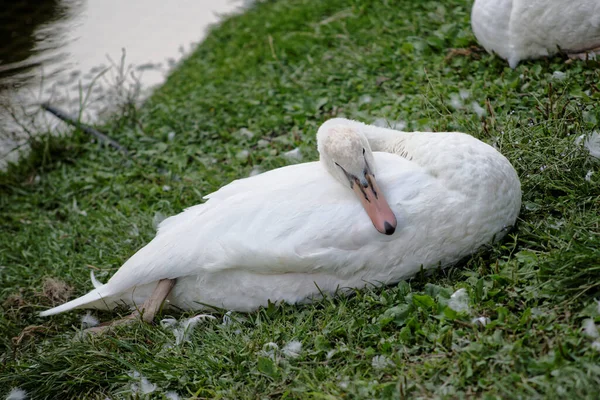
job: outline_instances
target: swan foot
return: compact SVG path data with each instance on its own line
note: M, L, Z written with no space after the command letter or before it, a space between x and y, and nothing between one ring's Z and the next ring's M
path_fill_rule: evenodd
M482 53L484 50L481 48L476 46L471 46L467 48L452 48L448 49L448 52L445 58L446 62L457 56L461 56L468 57L472 56L473 58L478 59L480 58L479 53Z
M136 321L141 315L141 320L147 323L151 323L162 306L175 284L177 280L173 279L164 279L159 281L151 296L145 301L141 308L135 311L130 315L124 318L103 323L95 327L86 329L82 332L94 335L103 333L116 326L128 324Z

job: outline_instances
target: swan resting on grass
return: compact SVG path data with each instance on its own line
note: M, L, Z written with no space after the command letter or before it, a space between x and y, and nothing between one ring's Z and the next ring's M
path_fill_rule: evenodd
M215 307L248 313L271 302L303 303L344 289L394 283L412 276L421 269L450 265L503 236L516 221L521 205L520 181L510 162L494 148L462 132L402 132L338 118L326 122L318 129L317 138L320 161L287 166L233 182L206 196L208 200L162 222L154 239L135 254L103 285L93 279L95 288L86 295L41 313L46 316L78 308L111 309L123 303L143 310L145 320L151 320L161 304L185 310L200 310Z
M600 53L600 1L596 0L475 0L471 15L472 29L478 41L488 52L492 52L509 62L510 68L515 68L521 60L549 56L561 51L573 58L593 58Z

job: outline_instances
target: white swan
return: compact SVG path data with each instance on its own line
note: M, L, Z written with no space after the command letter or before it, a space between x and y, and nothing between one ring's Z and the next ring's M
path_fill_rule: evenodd
M153 240L129 259L105 285L101 285L82 297L41 313L46 316L77 308L110 309L121 303L140 305L150 296L160 280L177 279L167 299L168 304L184 309L202 309L209 305L227 309L248 312L276 301L295 303L307 301L324 293L334 293L339 288L360 288L370 284L390 284L415 274L422 266L429 268L451 264L504 234L517 218L521 202L520 181L508 160L492 147L466 134L454 132L399 132L344 119L326 121L319 129L317 137L321 160L282 168L233 182L207 196L208 200L164 221Z
M600 53L600 1L596 0L475 0L471 15L472 29L477 39L489 53L493 52L509 62L510 68L515 68L521 60L552 55L562 51L570 55L583 57L587 53L591 58Z

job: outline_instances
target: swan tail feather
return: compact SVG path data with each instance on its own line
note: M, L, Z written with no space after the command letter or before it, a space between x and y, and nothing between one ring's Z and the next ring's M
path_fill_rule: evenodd
M100 288L105 285L102 283L96 278L93 270L91 270L90 273L91 282L95 289L98 289Z
M88 308L108 309L110 307L106 304L105 299L107 296L102 294L100 290L95 289L78 298L56 307L40 312L40 316L44 317L53 315L74 309L83 307Z

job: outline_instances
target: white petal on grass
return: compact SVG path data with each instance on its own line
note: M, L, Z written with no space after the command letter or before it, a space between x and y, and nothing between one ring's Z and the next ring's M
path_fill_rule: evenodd
M584 147L589 151L590 155L596 158L600 159L600 134L598 131L594 131L585 139L584 143Z
M295 358L299 356L302 350L302 346L301 342L294 340L288 343L283 347L282 352L286 357Z
M452 294L450 299L448 305L451 309L457 312L470 312L469 301L469 297L466 289L462 288L456 291Z
M484 326L484 327L491 322L490 318L482 316L476 318L473 318L471 321L472 324L477 325Z
M283 153L283 157L289 161L299 161L302 159L302 155L300 149L296 148L287 152Z
M24 400L28 398L27 392L25 390L18 388L13 388L7 395L5 399L8 400Z
M373 357L372 362L372 367L379 370L384 369L388 367L394 366L394 363L385 356L383 355L378 355Z
M471 105L473 110L478 117L481 117L485 115L485 109L482 107L476 102L472 102Z
M584 319L583 324L584 334L589 337L593 339L596 339L600 337L600 335L593 319L589 318L585 320Z
M99 320L95 317L89 312L87 312L83 317L82 315L81 321L82 327L85 329L93 327L99 325Z

